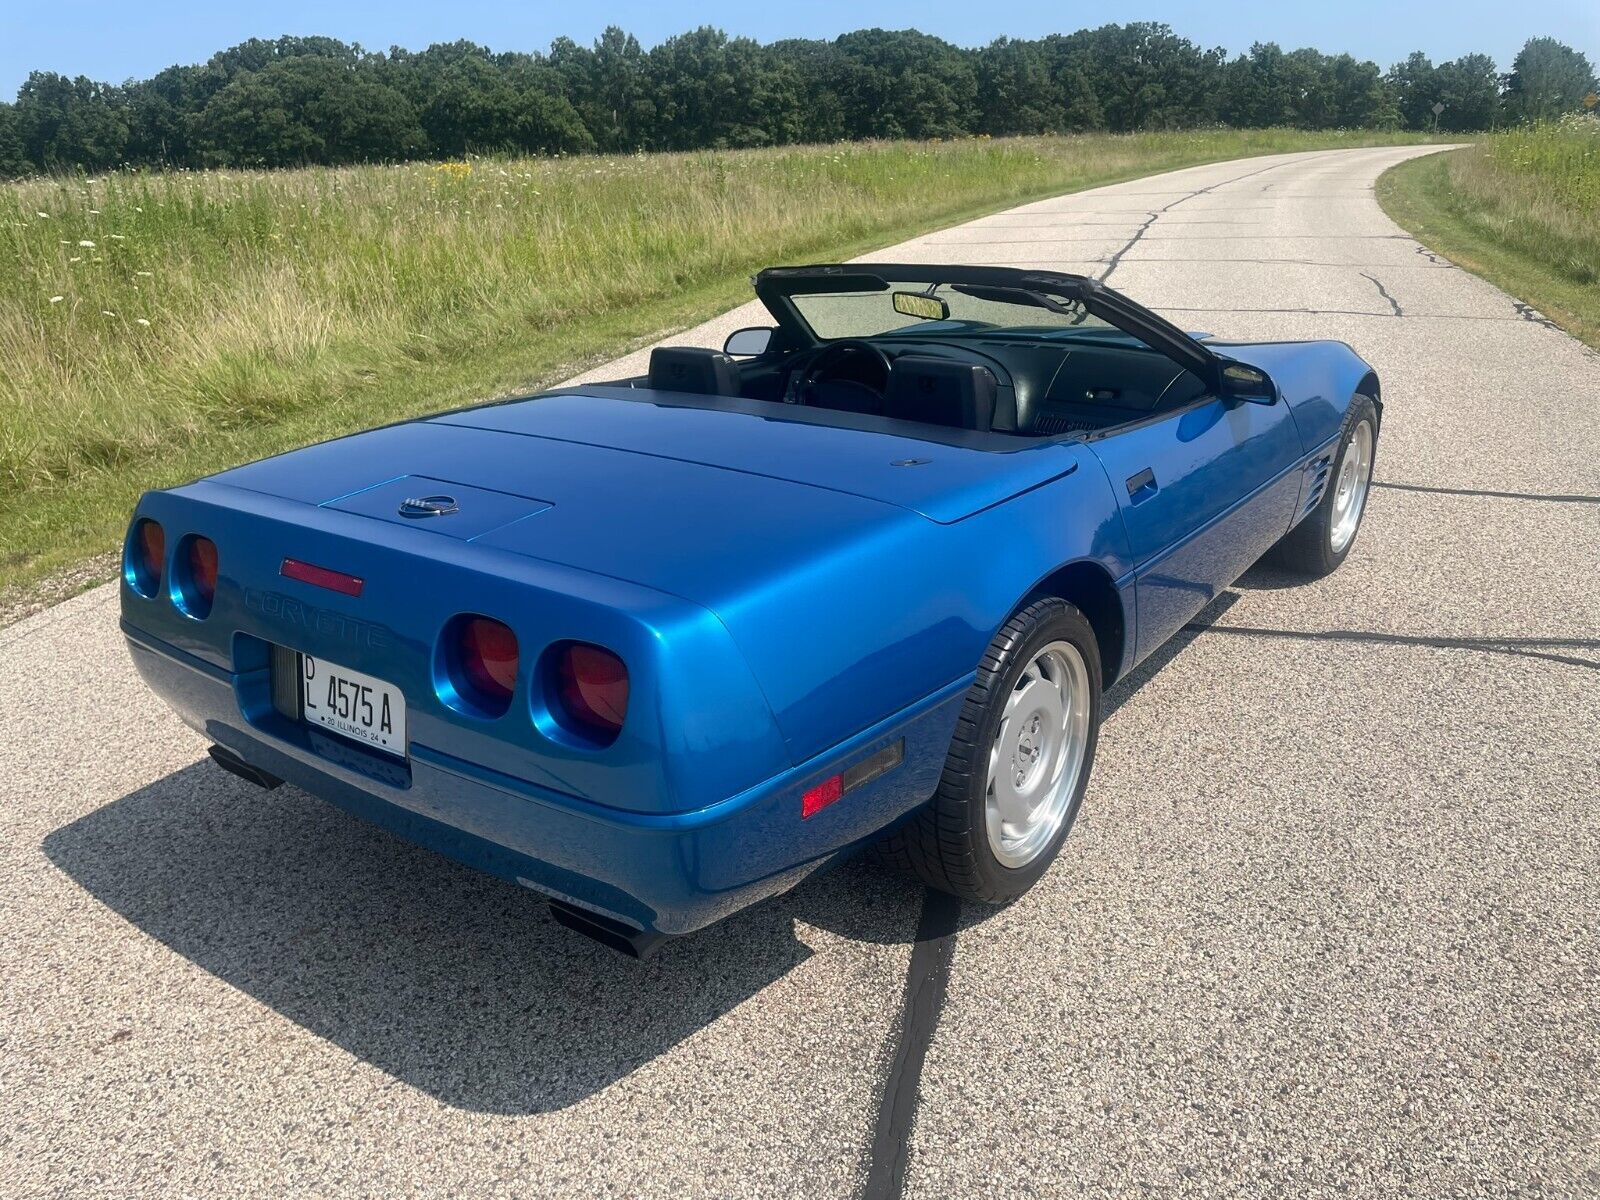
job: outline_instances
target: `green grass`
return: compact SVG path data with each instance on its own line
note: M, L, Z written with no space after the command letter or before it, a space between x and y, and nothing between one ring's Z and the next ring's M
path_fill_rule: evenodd
M839 258L1031 199L1199 163L1262 153L1421 140L1405 136L1263 130L848 145L681 155L520 160L293 171L130 174L36 180L0 188L0 542L0 594L14 592L116 543L137 494L342 432L488 396L536 388L748 298L747 276L762 264Z
M1522 300L1592 347L1600 349L1600 118L1571 116L1558 123L1527 127L1491 135L1469 148L1406 162L1385 173L1378 182L1378 199L1392 218L1428 246Z

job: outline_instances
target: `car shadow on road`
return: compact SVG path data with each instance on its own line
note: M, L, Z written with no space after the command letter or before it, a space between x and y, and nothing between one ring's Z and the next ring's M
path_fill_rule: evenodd
M870 865L848 863L664 949L644 964L628 960L554 924L541 897L412 845L289 786L262 793L202 760L50 833L42 846L48 858L98 900L190 961L321 1037L455 1108L512 1115L551 1111L576 1103L647 1063L805 962L813 953L795 932L797 919L859 942L900 943L915 939L921 889Z

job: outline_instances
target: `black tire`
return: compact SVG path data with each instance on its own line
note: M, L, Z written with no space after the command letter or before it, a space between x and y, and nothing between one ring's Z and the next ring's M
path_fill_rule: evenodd
M921 878L927 885L970 901L992 904L1006 903L1030 889L1055 859L1075 820L1091 774L1101 714L1101 666L1097 640L1090 624L1076 607L1059 598L1046 598L1028 605L1005 624L985 652L959 718L938 789L931 801L879 841L878 851L884 860ZM1034 656L1056 641L1068 641L1080 652L1087 667L1089 702L1087 744L1077 782L1060 826L1050 843L1023 867L1010 867L999 861L990 844L985 817L989 751L998 730L1004 704Z
M1334 550L1332 535L1337 481L1358 427L1364 420L1370 425L1374 465L1378 442L1379 423L1376 402L1369 396L1357 394L1353 399L1342 428L1338 450L1328 476L1329 482L1316 508L1263 556L1263 562L1282 568L1310 580L1324 577L1338 568L1349 554L1359 536L1360 527L1359 518L1355 531L1340 549Z

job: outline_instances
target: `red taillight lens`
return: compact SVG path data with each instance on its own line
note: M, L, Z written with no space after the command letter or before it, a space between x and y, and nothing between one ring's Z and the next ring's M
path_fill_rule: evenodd
M824 808L840 799L844 793L844 775L835 775L823 781L805 792L802 797L802 819L807 819Z
M628 706L630 682L627 667L616 654L599 646L583 643L568 643L556 649L558 695L566 716L587 734L608 743L616 737L622 726Z
M190 584L198 601L208 610L214 598L218 576L218 554L216 545L208 538L196 536L189 539L187 560Z
M509 706L518 672L519 648L515 633L503 623L486 617L472 616L460 620L457 637L457 656L464 682L474 702L495 716L504 713Z
M156 521L146 520L141 523L139 534L139 549L144 569L150 573L152 578L159 579L163 566L165 554L164 530Z
M145 596L154 596L161 580L165 557L165 538L162 526L150 519L142 519L135 525L130 537L126 554L127 560L126 576L133 589Z

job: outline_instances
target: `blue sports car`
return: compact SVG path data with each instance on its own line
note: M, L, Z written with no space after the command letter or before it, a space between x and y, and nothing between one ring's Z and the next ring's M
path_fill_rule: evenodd
M1185 332L1107 287L1079 275L989 267L867 264L769 268L753 280L772 327L737 331L724 349L657 348L645 376L452 411L313 446L142 497L125 539L121 624L142 677L203 737L220 767L270 788L285 780L420 843L547 895L556 920L634 955L782 890L838 857L872 843L931 885L973 902L1002 903L1029 889L1055 858L1082 802L1093 765L1103 694L1264 554L1310 578L1335 570L1353 546L1367 495L1383 408L1374 371L1341 342L1224 344Z

